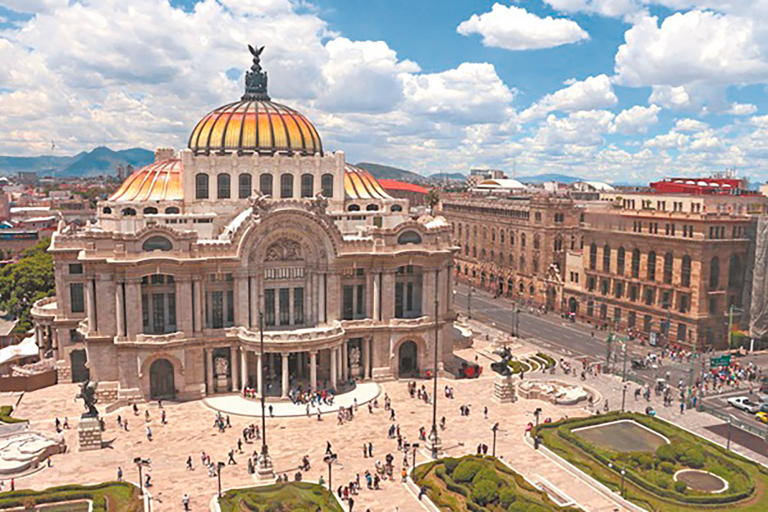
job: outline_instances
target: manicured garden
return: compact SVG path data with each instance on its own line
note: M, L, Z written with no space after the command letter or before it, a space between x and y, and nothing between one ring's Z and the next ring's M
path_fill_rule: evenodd
M417 466L412 472L412 477L418 486L426 488L427 496L442 510L454 511L527 512L573 511L577 509L558 506L543 492L532 486L521 476L493 457L471 456L459 458L449 458L441 459Z
M26 422L26 420L22 419L15 418L11 416L13 411L13 406L9 405L0 406L0 423L19 423Z
M288 483L278 483L265 486L230 490L225 492L219 503L222 512L238 512L244 510L264 512L301 511L314 512L319 509L325 512L344 512L333 495L324 487L318 484L306 482L290 482Z
M78 485L70 485L51 488L42 491L22 490L0 493L0 510L5 509L23 507L30 510L41 505L51 505L40 509L47 511L71 511L88 510L87 503L83 508L84 500L90 500L93 504L92 511L97 512L117 511L124 512L138 512L143 511L143 504L137 487L125 482L111 482L102 484L88 486Z
M530 372L547 370L555 366L556 362L552 357L539 351L537 354L520 359L513 359L508 362L512 374L518 374L522 372Z
M657 418L633 413L611 413L587 418L569 419L536 427L532 434L540 436L545 446L569 462L616 492L623 492L625 498L648 510L659 511L691 511L706 508L724 508L754 512L766 510L765 492L768 488L768 469L704 439ZM644 451L620 451L617 447L626 444L626 429L611 431L608 426L620 425L622 421L631 421L639 429L646 428L669 441L661 443L657 448ZM594 435L594 428L605 429L602 436ZM688 486L683 480L692 484L701 483L698 489ZM622 469L625 473L622 490Z

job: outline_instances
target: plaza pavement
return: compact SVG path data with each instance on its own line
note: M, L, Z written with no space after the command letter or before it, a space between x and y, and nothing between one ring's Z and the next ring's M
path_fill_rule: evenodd
M185 492L191 496L192 511L209 510L211 499L216 491L216 482L200 464L201 450L212 455L214 461L227 461L227 451L235 447L243 428L258 419L231 415L232 428L222 434L212 427L215 413L202 401L164 404L169 424L161 425L157 404L140 405L141 414L135 417L128 407L105 415L107 449L80 453L77 444L77 418L82 411L81 402L75 401L78 385L64 384L24 394L14 415L32 420L32 429L54 431L54 417L68 417L71 428L65 434L70 452L53 458L53 466L16 480L17 488L41 488L70 483L94 483L114 479L118 466L122 466L126 479L136 482L138 477L132 458L139 456L151 459L153 510L182 510L181 499ZM525 425L533 419L532 410L542 407L541 419L590 414L584 408L555 406L544 401L519 399L516 403L500 405L492 401L493 375L489 357L494 341L504 339L503 333L473 321L470 326L477 333L474 347L456 352L464 360L477 360L484 368L482 378L474 380L438 379L438 417L446 415L447 427L441 434L446 454L452 456L474 453L479 443L492 444L491 426L498 421L502 426L497 441L497 455L533 482L543 481L587 510L610 511L622 509L616 502L527 444L523 436ZM333 470L333 488L349 482L358 472L363 482L365 469L373 470L375 460L383 460L387 452L395 454L395 474L399 475L403 457L396 450L396 440L387 438L389 415L379 397L380 408L369 414L366 406L361 406L353 421L337 426L336 414L325 415L320 423L315 416L267 418L268 443L277 471L293 477L303 455L308 454L313 467L303 477L316 482L322 474L327 481L327 466L321 462L327 439L340 458ZM381 392L389 395L403 434L411 441L416 441L420 425L429 430L431 423L431 405L409 398L405 381L381 382ZM424 509L398 477L395 482L383 482L381 491L363 490L355 499L355 511L408 511ZM238 464L226 466L221 474L224 488L252 486L256 480L247 473L246 457L260 446L259 440L236 456ZM654 399L653 403L661 417L677 422L706 437L715 436L702 428L715 420L707 415L693 411L680 415L679 408L664 408ZM585 383L603 393L613 409L621 404L621 381L615 376L590 377ZM517 354L536 352L536 346L524 339L512 345ZM151 413L152 443L145 436L144 411L148 406ZM634 402L631 386L627 396L627 408L645 409L645 401ZM362 443L374 442L374 459L363 458ZM129 432L118 430L116 423L117 413L129 420ZM444 385L454 386L456 398L451 400L444 398ZM467 417L459 416L459 405L470 405L472 413ZM187 472L184 461L192 454L195 469ZM417 455L417 463L426 460L427 451L422 448ZM2 396L2 403L15 403L17 396ZM579 381L558 372L556 379ZM418 381L426 386L431 391L431 381ZM528 373L526 380L542 375ZM488 406L488 419L484 418L483 409Z

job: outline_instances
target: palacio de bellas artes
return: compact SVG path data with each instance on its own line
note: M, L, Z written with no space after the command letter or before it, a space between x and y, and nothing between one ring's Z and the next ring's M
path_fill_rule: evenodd
M676 512L768 510L768 102L768 12L765 0L523 0L514 2L275 0L0 0L0 512Z
M391 197L370 173L346 163L343 151L324 152L321 136L304 114L270 100L259 54L255 54L242 99L210 111L194 126L185 150L157 148L155 162L133 173L112 196L99 204L97 222L80 230L66 225L53 234L50 251L55 259L57 296L37 303L34 313L38 335L55 354L60 378L81 381L84 375L98 383L98 397L105 403L138 399L191 399L254 388L256 393L287 400L290 387L345 389L348 382L410 377L422 374L451 353L453 317L451 274L453 255L450 227L442 217L411 217L407 201ZM443 342L435 353L435 320ZM260 325L264 332L264 352L260 347Z

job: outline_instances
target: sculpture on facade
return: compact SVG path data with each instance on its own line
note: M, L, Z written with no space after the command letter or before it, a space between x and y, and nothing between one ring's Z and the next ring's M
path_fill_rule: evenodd
M266 252L265 261L296 261L303 260L301 246L299 242L286 238L282 238L268 247Z
M360 363L360 355L361 357L360 349L357 347L353 347L350 351L349 353L350 363L352 366L358 366Z
M80 393L75 397L83 400L84 406L86 408L86 412L82 414L83 418L89 417L98 418L99 415L94 403L97 403L96 392L97 383L86 380L81 384Z

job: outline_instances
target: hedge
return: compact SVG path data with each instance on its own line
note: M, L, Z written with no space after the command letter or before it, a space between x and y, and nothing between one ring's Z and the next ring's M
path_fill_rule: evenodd
M50 488L43 491L22 490L0 493L0 509L23 507L32 499L37 504L50 504L68 501L89 500L93 501L93 511L106 511L108 498L112 492L116 493L125 492L130 496L129 506L133 501L133 508L122 508L120 512L137 511L143 510L143 504L138 497L138 488L126 482L109 482L90 486L76 485L68 485Z
M15 418L11 416L13 410L13 406L9 405L0 406L0 422L8 424L11 423L20 423L27 422L27 420Z

